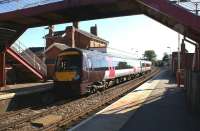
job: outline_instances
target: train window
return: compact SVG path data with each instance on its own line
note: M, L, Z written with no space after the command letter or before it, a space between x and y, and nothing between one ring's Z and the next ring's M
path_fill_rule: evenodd
M96 68L97 70L101 70L102 65L102 61L99 56L97 56L96 63Z
M129 68L129 69L133 67L132 62L130 60L126 60L127 62L127 68Z
M106 70L108 67L108 65L104 56L102 57L101 57L100 62L101 64L101 68L100 66L101 70Z
M92 63L92 67L94 71L98 66L98 61L94 58L96 57L92 57L91 61Z
M127 63L125 62L119 62L118 64L118 68L121 69L126 69L127 65Z
M133 65L131 61L126 59L119 59L119 61L115 63L117 63L116 69L129 69L133 67L132 65Z
M91 59L88 59L88 68L91 69L92 67Z
M109 65L115 67L115 69L118 69L118 61L114 61L113 60L112 65Z
M106 68L107 64L105 60L104 61L104 57L100 56L97 55L96 57L92 57L92 68L95 70L104 70Z

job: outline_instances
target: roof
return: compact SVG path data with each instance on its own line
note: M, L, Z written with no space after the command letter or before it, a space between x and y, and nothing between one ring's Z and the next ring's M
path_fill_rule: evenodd
M28 49L35 53L43 52L44 51L44 47L29 47Z
M106 44L110 43L109 42L97 36L82 30L78 29L76 29L76 31L92 39L94 39L102 42Z
M64 44L59 43L55 43L51 45L45 50L45 54L47 52L54 47L55 47L61 50L62 51L68 48L70 48L70 47Z
M101 38L97 36L87 32L80 29L75 29L75 30L83 35L88 37L92 39L100 41L106 44L110 43L104 39ZM53 36L61 36L67 31L55 31L54 33L53 31ZM71 29L73 27L67 27L67 29ZM49 36L49 35L48 33L45 37L45 38Z
M108 56L117 58L126 59L138 60L143 62L144 61L146 62L146 60L143 60L138 59L128 56L116 54L110 53L105 53L94 50L90 51L92 50L88 50L77 48L70 48L72 47L69 48L65 50L63 50L63 52L66 51L73 50L77 50L84 53L89 55L93 56L97 55L95 56Z
M55 31L54 33L53 31L53 36L57 37L55 36L61 36L66 32L64 31ZM45 34L45 38L50 36L49 35L48 33L46 36Z

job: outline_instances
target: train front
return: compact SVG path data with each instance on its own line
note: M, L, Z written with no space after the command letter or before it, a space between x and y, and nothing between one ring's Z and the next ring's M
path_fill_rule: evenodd
M68 49L62 52L58 55L55 67L54 84L54 90L60 95L65 94L63 95L69 96L76 95L76 96L80 94L81 73L82 67L82 55L81 51L74 49Z

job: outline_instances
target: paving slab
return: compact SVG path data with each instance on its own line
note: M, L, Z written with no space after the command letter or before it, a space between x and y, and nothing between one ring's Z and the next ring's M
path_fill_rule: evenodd
M145 102L143 106L137 110L137 111L129 120L120 130L121 131L174 131L200 131L200 121L199 116L195 116L197 115L191 113L187 110L187 106L186 101L185 92L182 88L178 88L169 72L165 72L159 79L161 80L154 90Z
M62 116L56 115L48 115L46 116L45 116L41 118L39 118L31 122L32 125L38 127L43 127L48 126L55 123L60 121L61 119L62 121Z

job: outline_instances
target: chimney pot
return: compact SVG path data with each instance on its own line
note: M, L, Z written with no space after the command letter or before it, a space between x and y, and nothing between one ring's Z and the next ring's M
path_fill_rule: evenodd
M77 21L73 22L73 27L77 28L78 30L79 28L79 23L80 22Z
M98 36L96 35L98 35L97 32L97 27L96 23L94 27L93 25L90 29L91 34Z

